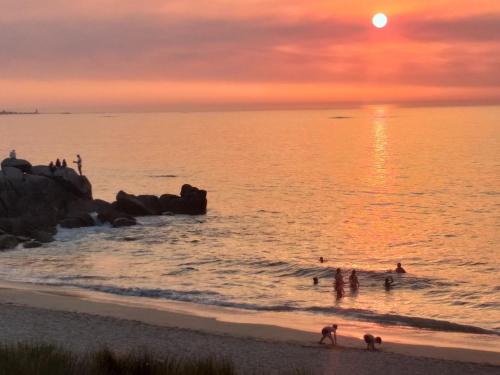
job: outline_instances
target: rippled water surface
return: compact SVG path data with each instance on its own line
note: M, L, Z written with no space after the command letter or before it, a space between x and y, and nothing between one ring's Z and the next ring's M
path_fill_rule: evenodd
M132 193L177 193L185 182L208 190L209 211L205 217L171 216L140 218L141 226L117 230L104 226L58 232L58 241L41 249L9 251L0 254L0 278L66 285L118 294L180 300L260 310L297 311L324 314L336 313L352 318L441 329L469 330L442 321L500 331L499 233L500 227L500 107L402 109L381 107L358 110L152 114L0 116L0 149L6 156L10 147L35 164L48 162L58 157L72 159L75 153L83 154L85 174L92 180L95 197L111 200L120 188ZM356 295L348 291L344 299L336 300L332 292L333 269L340 266L346 273L356 267L362 287ZM389 292L383 288L383 280L399 260L410 273L395 277L396 286ZM318 286L311 285L314 276L321 278ZM320 255L328 260L320 265Z

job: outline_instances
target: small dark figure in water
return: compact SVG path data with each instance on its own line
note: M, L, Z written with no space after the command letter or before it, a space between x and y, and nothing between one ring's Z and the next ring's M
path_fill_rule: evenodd
M82 159L78 153L77 156L77 160L72 162L78 165L77 166L80 176L81 174L82 176Z
M332 324L332 326L327 326L323 328L321 332L322 336L321 341L320 339L319 344L323 344L323 342L325 338L329 338L331 341L333 346L337 344L337 340L336 333L338 327L337 324Z
M324 258L322 257L319 258L320 263L324 263Z
M335 282L334 286L337 296L337 298L342 298L344 295L344 282L342 273L340 268L337 268L336 274L335 277Z
M389 276L385 278L384 287L385 287L387 291L388 290L392 287L392 285L394 282L393 278L390 276Z
M319 283L319 281L318 277L313 277L313 283L314 285L318 285Z
M397 267L395 271L397 273L406 273L406 270L402 267L401 263L397 263Z
M56 159L55 167L57 168L61 168L61 162L59 158Z
M350 286L350 288L354 291L358 290L360 285L359 282L358 278L356 274L356 270L352 270L351 274L349 278Z
M49 169L52 174L55 172L56 168L53 162L51 161L49 164Z
M376 343L380 345L382 342L382 341L381 337L374 337L373 335L369 334L365 334L364 336L364 340L367 345L367 350L376 350L375 346L375 342Z
M66 159L63 159L62 164L62 168L66 168L67 166L67 164Z

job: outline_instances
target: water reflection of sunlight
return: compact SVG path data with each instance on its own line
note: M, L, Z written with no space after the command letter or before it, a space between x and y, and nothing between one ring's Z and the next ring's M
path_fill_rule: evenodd
M386 168L387 152L387 145L386 122L386 108L377 108L375 110L373 122L374 136L374 175L375 179L379 182L384 182L387 174Z

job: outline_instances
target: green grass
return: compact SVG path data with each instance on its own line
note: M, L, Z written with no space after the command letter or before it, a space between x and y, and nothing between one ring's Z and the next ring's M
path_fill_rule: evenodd
M120 354L114 352L106 348L84 355L78 355L50 344L25 344L21 343L14 345L0 345L0 375L188 375L232 375L236 373L231 362L225 360L207 359L194 359L190 360L171 357L161 358L154 356L147 352Z

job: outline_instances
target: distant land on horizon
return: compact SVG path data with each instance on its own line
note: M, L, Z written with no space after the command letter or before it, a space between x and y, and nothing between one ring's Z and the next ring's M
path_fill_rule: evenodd
M4 110L0 111L0 115L33 115L40 114L37 108L34 112L26 112L10 111Z

